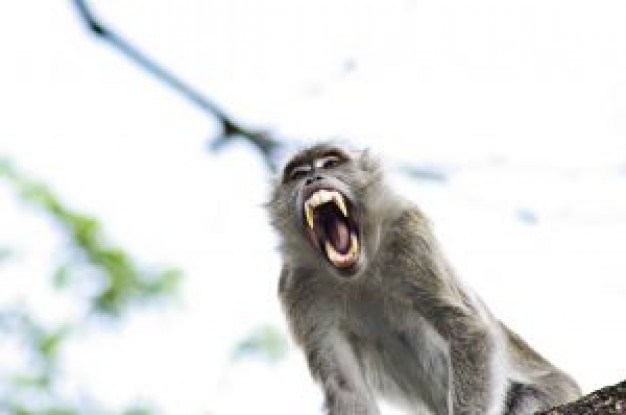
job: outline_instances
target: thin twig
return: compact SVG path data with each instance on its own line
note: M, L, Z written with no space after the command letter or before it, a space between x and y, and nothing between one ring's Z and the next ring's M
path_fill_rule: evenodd
M244 139L253 145L261 154L269 169L273 171L275 167L275 159L278 151L285 144L279 140L271 136L268 132L247 128L234 121L214 102L151 58L119 34L105 25L98 19L84 0L72 0L80 17L92 34L108 43L142 69L151 74L170 87L209 115L217 119L221 126L222 130L221 134L212 141L210 146L211 150L218 150L228 143L237 138Z

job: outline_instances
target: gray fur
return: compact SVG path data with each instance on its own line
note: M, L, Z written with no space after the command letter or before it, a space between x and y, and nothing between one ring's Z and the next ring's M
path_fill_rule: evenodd
M480 300L458 281L439 248L428 221L418 208L392 192L385 184L379 162L366 152L352 152L348 162L323 172L328 181L350 197L360 215L363 249L355 274L348 277L340 275L313 247L303 232L299 197L303 184L301 180L277 182L268 207L273 225L280 235L283 266L279 284L279 293L294 339L305 353L312 375L322 385L328 414L378 414L377 398L382 397L394 402L411 414L507 414L516 415L527 414L577 398L581 394L575 382L536 353L518 336L493 317ZM295 157L305 162L311 162L332 147L328 145L317 145L301 152Z

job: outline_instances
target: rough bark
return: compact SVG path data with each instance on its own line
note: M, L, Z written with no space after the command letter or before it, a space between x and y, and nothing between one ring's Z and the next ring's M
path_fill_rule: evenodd
M613 415L618 415L626 414L626 380L613 386L610 386L600 389L585 396L576 401L556 407L548 411L543 412L539 412L535 415L586 415L590 414Z

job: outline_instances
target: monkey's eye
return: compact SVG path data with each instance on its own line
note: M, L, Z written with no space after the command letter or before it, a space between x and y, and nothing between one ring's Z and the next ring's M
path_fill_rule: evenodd
M301 178L307 175L311 170L310 166L302 165L304 166L298 166L294 167L289 171L287 176L289 180L296 180Z
M341 160L338 156L332 155L330 155L316 160L316 168L329 169L335 167L340 164Z

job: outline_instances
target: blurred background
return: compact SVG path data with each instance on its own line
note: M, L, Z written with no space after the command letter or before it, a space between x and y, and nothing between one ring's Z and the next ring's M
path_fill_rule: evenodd
M262 205L267 200L272 170L294 149L317 140L336 138L358 148L369 147L385 159L392 184L426 210L453 265L494 311L554 363L573 375L587 392L626 378L626 128L626 3L619 1L464 1L378 0L44 1L0 2L0 292L0 414L319 414L322 401L301 356L290 341L275 293L280 265L274 236Z

